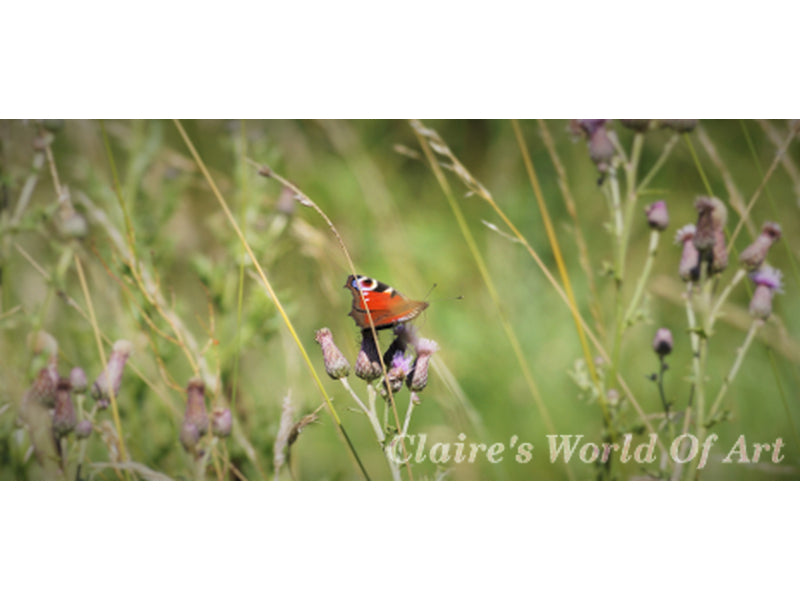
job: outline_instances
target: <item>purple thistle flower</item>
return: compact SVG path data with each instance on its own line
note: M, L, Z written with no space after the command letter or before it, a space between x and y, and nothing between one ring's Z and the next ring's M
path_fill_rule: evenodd
M684 281L697 280L699 276L699 252L694 244L694 237L696 230L695 224L688 224L677 231L675 239L675 243L682 246L682 253L679 268L679 274Z
M750 273L751 280L757 285L750 303L749 310L751 315L762 320L766 320L772 314L772 300L775 293L783 293L782 282L782 273L778 270L764 264L761 268Z

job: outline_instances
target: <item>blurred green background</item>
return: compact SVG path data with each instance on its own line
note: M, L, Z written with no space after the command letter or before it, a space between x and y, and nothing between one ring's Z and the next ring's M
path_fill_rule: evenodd
M532 461L520 465L509 450L501 463L414 465L414 479L475 479L565 479L565 468L549 461L545 428L522 376L490 296L444 196L409 124L404 121L218 121L184 121L184 126L244 230L334 401L351 438L373 479L390 476L370 427L340 386L326 376L313 332L325 326L351 361L358 351L359 333L349 316L351 296L343 287L349 269L327 226L312 209L283 200L281 184L259 176L246 157L288 178L325 211L340 232L359 270L431 305L416 321L422 335L440 343L438 358L454 378L451 386L434 372L413 415L411 431L444 442L509 443L512 436L534 445ZM285 395L290 394L300 416L317 408L323 401L281 319L246 265L242 323L236 324L241 246L172 121L109 121L104 124L142 262L157 278L168 302L195 336L212 371L218 370L228 399L238 371L234 413L257 456L255 464L235 436L226 440L231 460L247 478L272 477L272 450ZM758 229L766 219L780 222L785 237L772 249L769 261L785 273L785 294L776 298L775 315L751 349L728 395L731 419L713 429L720 437L701 479L797 479L800 451L795 423L800 423L798 278L791 262L798 260L800 212L800 148L793 142L753 207L752 220ZM74 268L67 267L57 294L42 312L49 285L18 249L26 251L47 273L54 274L66 241L53 224L57 196L47 166L41 171L21 227L3 232L0 342L0 468L2 479L41 477L16 420L17 407L34 374L25 339L39 324L59 341L61 370L82 365L92 381L101 368L91 326L63 298L85 304ZM100 328L112 340L129 339L136 349L130 360L158 390L127 369L119 397L120 415L131 459L174 478L192 478L191 460L177 441L186 395L165 385L156 356L180 387L192 376L192 367L175 345L152 336L128 283L128 274L105 228L90 219L89 235L78 242ZM570 313L523 247L481 224L483 219L503 228L495 212L450 175L452 185L559 434L584 434L586 441L601 441L602 415L598 405L585 399L569 374L583 355ZM650 344L657 327L671 327L676 340L665 385L677 411L686 407L691 356L677 268L681 250L671 242L678 227L696 220L694 198L706 191L690 146L682 139L650 186L653 197L640 200L628 255L627 272L637 276L645 259L649 232L642 207L654 199L666 199L672 223L662 239L646 298L648 315L625 334L620 367L646 414L662 410L656 387L647 377L659 366ZM474 177L484 185L555 274L555 263L510 122L480 121L428 121ZM787 121L703 121L689 137L714 194L728 203L733 192L749 202L791 128ZM545 121L576 204L602 308L604 331L613 330L614 285L603 269L613 258L608 209L584 140L572 137L567 121ZM99 121L69 121L52 125L52 152L59 175L79 213L86 213L82 194L105 213L119 232L126 230ZM567 213L553 163L542 142L539 122L520 121L583 315L590 323L588 276L580 266L573 221ZM296 477L315 480L361 478L324 408L319 422L305 428L291 452ZM4 213L12 213L31 170L39 122L0 121L0 163ZM747 289L737 287L709 345L708 395L715 395L749 326ZM750 444L785 439L785 459L780 465L719 463L741 433ZM658 129L646 133L642 159L646 171L672 134ZM596 479L597 468L572 459L575 478ZM643 467L631 463L614 470L619 479L645 476ZM91 438L88 457L106 461L102 442ZM633 133L613 122L609 126L629 149ZM739 252L753 239L746 229L735 242ZM409 397L406 390L397 399L402 418ZM624 421L633 426L636 415L628 409ZM730 230L739 219L730 209Z

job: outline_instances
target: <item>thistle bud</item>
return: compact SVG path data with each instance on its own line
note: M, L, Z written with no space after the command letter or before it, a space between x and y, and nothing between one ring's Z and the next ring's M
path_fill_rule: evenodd
M607 172L615 153L615 148L605 128L601 126L594 131L589 140L589 152L591 160L595 163L601 173Z
M58 379L57 372L54 376L53 368L49 365L40 370L28 391L26 395L29 399L34 400L51 409L55 405L55 401Z
M75 427L75 434L78 439L84 439L88 438L91 434L93 429L92 424L89 420L84 419L77 423Z
M218 406L212 411L211 424L211 429L214 436L219 437L226 437L230 435L232 428L232 416L229 408Z
M749 274L756 286L749 308L750 313L753 317L765 320L772 314L772 301L774 294L783 292L782 283L782 272L767 265L763 265L760 269Z
M682 246L682 253L679 268L679 274L684 281L697 280L699 276L699 252L693 242L696 229L695 224L688 224L677 231L675 239L675 243Z
M695 129L699 123L698 119L675 120L662 120L660 122L662 127L671 129L679 133L686 133Z
M77 420L73 403L71 397L71 385L69 379L65 378L61 378L57 385L55 396L55 408L53 418L53 431L57 437L64 437L76 427Z
M129 356L132 350L132 344L126 340L118 340L114 345L106 368L98 377L95 381L92 387L92 395L97 402L99 408L103 409L108 407L112 392L115 398L117 397L120 389L123 370Z
M81 367L74 367L70 372L69 380L73 391L77 393L82 393L86 391L87 387L87 380L85 372Z
M355 375L361 379L370 382L381 376L382 372L379 354L371 330L366 330L362 332L362 340L360 350L355 364L354 371Z
M647 131L649 128L651 121L650 119L619 119L620 123L627 128L641 133Z
M416 358L411 372L408 376L406 382L409 389L415 392L421 391L426 387L428 378L428 369L430 358L439 348L435 341L423 338L419 338L415 346Z
M202 381L198 376L189 380L187 387L187 404L182 425L180 436L180 440L184 447L188 451L193 451L200 438L208 431L208 418L205 405L204 388L205 387Z
M669 226L669 217L665 201L659 200L646 207L645 210L650 228L660 231L664 231Z
M32 334L28 336L28 344L35 355L45 354L50 357L57 355L58 351L58 343L52 335L44 331L39 331L34 335Z
M659 357L663 357L671 353L673 346L673 337L671 331L666 328L659 328L656 333L653 340L653 349Z
M763 225L761 234L740 254L739 259L744 266L751 270L758 268L763 263L770 248L781 236L781 229L779 225L775 223L768 222Z
M350 366L343 354L334 343L331 331L327 327L317 331L315 335L315 340L321 346L326 372L333 379L341 379L348 376L350 371Z

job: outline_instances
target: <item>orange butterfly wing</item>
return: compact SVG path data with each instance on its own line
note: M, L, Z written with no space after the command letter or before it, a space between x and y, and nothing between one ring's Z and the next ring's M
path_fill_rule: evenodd
M389 286L374 279L359 275L355 277L350 274L344 287L349 288L353 296L352 310L349 314L361 329L370 329L368 310L376 329L383 329L390 328L396 324L412 320L428 307L428 302L410 300Z

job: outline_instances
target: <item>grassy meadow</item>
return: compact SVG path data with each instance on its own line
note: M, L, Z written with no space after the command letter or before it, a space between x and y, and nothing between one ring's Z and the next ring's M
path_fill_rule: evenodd
M0 129L0 479L11 480L65 479L350 480L585 480L604 479L795 480L800 474L800 240L800 150L793 121L432 121L208 121L2 121ZM355 298L344 284L351 272L372 277L429 306L405 328L409 348L380 360L380 374L369 384L354 374L363 334L348 313ZM348 376L339 382L326 372L342 364L330 339L349 363ZM392 369L401 374L388 402L381 393ZM697 226L694 240L675 243L676 233L689 223ZM408 383L427 366L427 385L411 393ZM683 254L698 252L690 273L679 274ZM377 333L382 354L396 335L387 328ZM672 339L655 352L653 339L663 327ZM742 267L738 256L755 242L755 257ZM576 443L568 461L562 450Z

